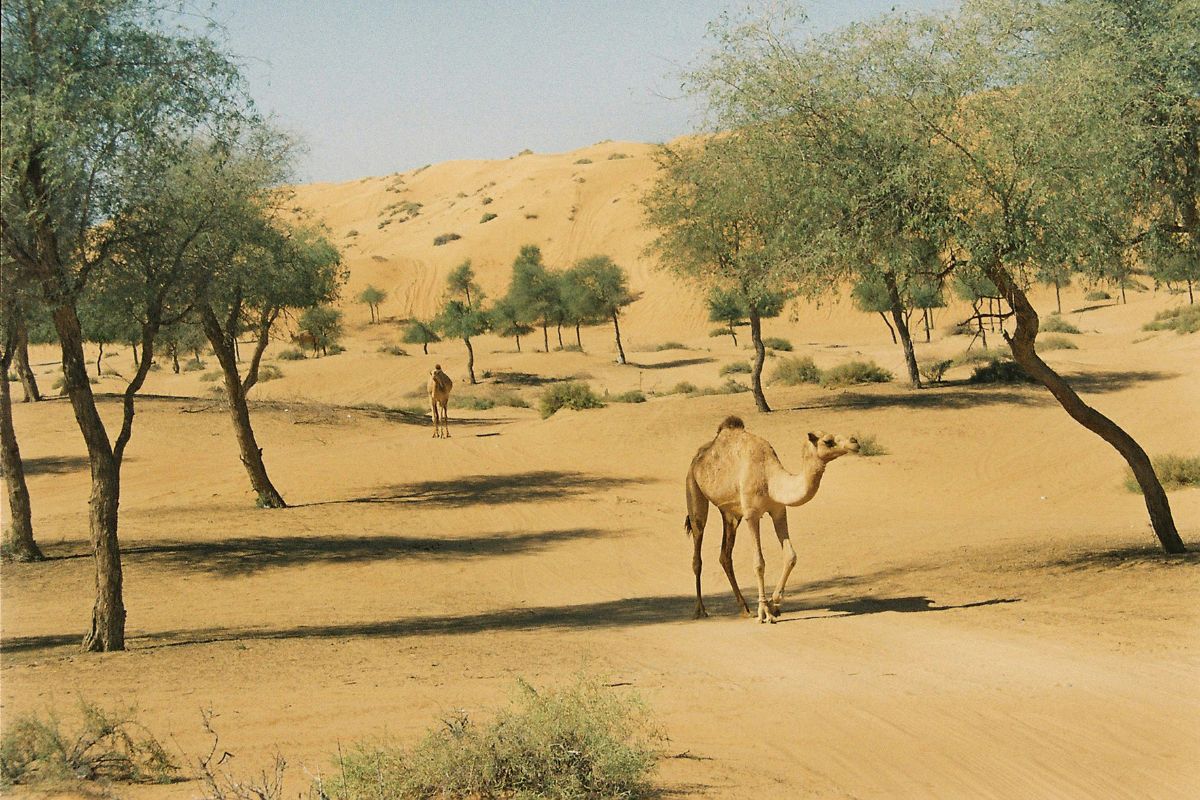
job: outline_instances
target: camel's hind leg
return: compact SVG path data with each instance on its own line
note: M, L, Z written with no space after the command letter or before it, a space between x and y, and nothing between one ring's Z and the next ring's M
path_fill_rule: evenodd
M438 438L440 437L438 404L435 398L431 396L430 400L431 406L431 413L434 429L432 438Z
M771 513L774 528L781 547L785 552L785 560L779 582L770 602L770 611L775 615L779 615L786 584L798 558L789 534L786 508L782 508L775 512Z
M444 434L444 438L450 438L450 434L448 424L448 399L441 402L441 415Z
M736 599L744 616L750 616L751 612L737 582L734 572L732 556L736 535L737 528L740 523L740 519L722 512L723 526L723 535L721 547L720 562L726 574Z
M686 486L688 514L685 523L687 531L692 537L694 549L693 558L693 568L695 576L696 604L694 616L698 619L709 616L703 602L701 584L702 560L702 543L709 510L709 501L703 496L693 478L689 474Z

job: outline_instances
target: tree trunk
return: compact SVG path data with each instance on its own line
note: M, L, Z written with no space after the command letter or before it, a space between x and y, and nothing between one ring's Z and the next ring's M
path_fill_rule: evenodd
M239 447L241 460L248 474L253 489L257 496L257 506L264 508L286 508L285 502L270 480L252 428L244 391L239 376L233 342L235 338L225 336L215 315L209 307L202 310L202 320L205 331L223 372L230 413Z
M178 357L178 349L176 346L172 345L170 349L170 354L172 361L172 367L174 374L180 374L181 369Z
M729 332L731 336L735 350L738 346L734 324L730 324L729 328Z
M24 395L23 402L35 402L43 400L30 363L28 348L28 334L25 321L17 314L14 319L15 337L13 360L17 374L22 384Z
M101 363L103 356L103 351L104 345L101 341L98 345L98 354L96 363L97 369L97 377L101 376L102 372L102 367Z
M259 322L258 337L247 374L242 383L243 394L247 393L258 381L261 362L265 350L269 343L270 331L280 310L270 310L262 314Z
M1016 326L1012 336L1005 335L1016 361L1033 377L1044 385L1073 419L1102 438L1121 454L1130 467L1142 490L1153 529L1166 553L1184 553L1186 549L1177 531L1166 494L1144 449L1117 424L1084 402L1061 376L1048 366L1036 353L1035 342L1039 326L1038 315L1023 291L1008 272L999 263L985 267L985 273L1004 294L1015 314Z
M932 314L930 308L923 308L923 320L926 342L931 343Z
M468 371L470 383L474 386L477 382L474 370L474 356L473 347L469 337L464 337L464 342L466 346L468 354Z
M1194 304L1193 283L1191 279L1186 279L1187 286L1189 298L1189 304Z
M757 307L751 303L749 314L750 327L755 356L753 361L752 380L752 390L758 411L766 413L771 411L762 389L761 375L765 359L765 347L762 340L761 321Z
M1060 315L1062 311L1061 300L1061 288L1060 281L1056 279L1054 282L1056 293L1056 305L1057 311Z
M615 338L618 354L618 363L622 365L627 364L626 355L623 349L618 320L618 313L615 309L611 315L614 326Z
M575 328L577 339L577 345L581 351L583 350L582 346L581 337L581 333L580 329L581 327L580 323L576 323Z
M548 338L548 324L544 321L542 325L544 337L544 352L549 353Z
M518 353L522 352L521 346L520 335L516 335L515 337L516 341L516 345Z
M894 274L890 271L884 273L884 279L889 295L891 306L891 314L904 351L906 365L909 375L910 384L915 388L922 388L920 377L907 317L905 313Z
M894 345L898 343L897 339L896 332L891 323L884 312L878 312L888 329Z
M7 373L13 350L8 348L0 359L0 369L3 373L0 383L0 462L7 488L10 513L9 526L0 549L3 558L21 562L40 561L45 558L34 540L31 517L31 505L11 413L11 388L7 379Z
M132 355L132 365L135 370L138 369L140 362L139 355L136 343L131 343Z
M429 342L425 341L423 342L422 343L423 349L423 353L428 356L428 343Z
M561 323L557 323L557 336L560 350L564 349L564 345L562 337L562 327Z

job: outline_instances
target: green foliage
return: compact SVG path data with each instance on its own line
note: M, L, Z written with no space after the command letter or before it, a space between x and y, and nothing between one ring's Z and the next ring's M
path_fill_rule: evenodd
M1164 489L1169 491L1200 486L1200 457L1190 457L1171 454L1166 454L1152 458L1152 465ZM1130 492L1141 493L1141 488L1131 471L1127 469L1125 485Z
M541 395L539 403L542 418L548 418L562 408L580 410L604 407L603 402L586 383L573 381L554 384L546 388Z
M342 312L329 306L317 306L305 310L299 321L299 328L313 337L315 346L325 352L333 348L342 333Z
M534 328L523 321L515 305L509 298L505 297L495 302L489 313L490 317L490 328L498 335L505 338L518 338L532 333Z
M483 214L480 220L480 224L486 223L498 217L497 213L489 213L491 212Z
M856 437L859 444L858 455L866 457L874 457L886 455L890 452L880 443L875 435L860 435Z
M514 262L507 298L522 322L529 323L537 322L544 326L551 325L560 314L562 306L559 278L545 266L540 248L535 245L524 245Z
M448 338L468 340L483 333L487 330L489 322L488 315L484 312L470 307L462 300L452 299L447 301L439 315L434 321L435 328Z
M779 360L770 379L772 384L789 385L789 386L820 382L822 374L809 355L803 357L786 357Z
M850 293L855 307L864 312L875 313L881 313L891 311L891 301L888 290L883 280L875 276L871 276L857 282Z
M370 306L373 313L381 303L385 301L388 295L386 291L373 286L369 285L361 291L357 297L359 302Z
M669 341L665 342L659 343L653 347L654 352L659 352L675 350L685 350L689 349L682 343L674 341Z
M918 362L918 369L921 376L924 380L930 383L938 383L942 381L947 370L952 367L955 363L953 359L926 359Z
M763 342L764 346L771 350L783 352L789 352L793 351L793 345L789 340L778 337L764 337Z
M880 367L872 361L853 360L836 366L822 372L820 384L825 387L834 387L868 383L876 383L889 382L895 379L893 373Z
M1081 333L1080 329L1061 317L1053 314L1041 321L1040 330L1047 333L1078 334Z
M278 354L277 358L281 360L287 361L302 360L306 358L302 350L297 348L286 348Z
M214 371L212 372L207 372L199 376L200 381L205 383L220 381L223 377L223 373L220 371Z
M641 702L593 681L582 679L563 689L537 689L522 681L513 702L485 724L477 724L463 710L445 720L410 750L384 742L363 742L339 757L331 778L314 786L314 794L329 800L426 800L430 798L516 798L524 800L581 800L607 798L634 800L651 796L650 776L660 755L657 748L661 739Z
M1085 295L1085 299L1093 302L1100 301L1113 300L1112 295L1105 290L1089 290Z
M610 396L606 398L612 402L621 403L644 403L647 399L646 395L642 392L637 390L633 390Z
M420 320L413 320L404 328L403 337L404 343L413 344L419 344L425 347L430 344L441 340L433 323Z
M1063 336L1055 335L1043 336L1037 340L1037 349L1040 351L1047 351L1067 349L1078 349L1077 345L1071 340Z
M1200 330L1200 305L1189 305L1157 313L1152 321L1143 325L1143 330L1174 330L1179 334L1195 333Z
M451 232L442 234L435 237L433 241L434 246L441 246L460 239L463 238L459 234Z
M51 785L75 781L114 781L132 783L167 783L176 779L178 768L161 744L138 723L134 709L109 711L81 699L78 704L82 719L77 729L64 729L60 721L52 714L46 719L33 715L6 720L4 733L0 741L0 785Z
M481 201L481 205L487 205L493 203L493 198L489 196L484 196Z
M732 362L722 366L718 372L722 377L733 374L749 374L753 371L751 365L747 362Z
M181 371L186 372L197 371L205 369L205 363L197 359L191 359L181 364Z
M695 384L685 381L677 383L672 389L670 393L675 394L693 394L697 392L698 388Z
M494 408L496 404L494 400L485 396L473 395L456 392L451 395L449 405L454 408L473 410L488 410Z
M495 405L516 408L528 408L530 403L515 391L504 389L493 389L490 396Z
M1032 383L1036 382L1021 366L1014 361L1008 359L990 358L985 364L976 367L968 382L975 383L998 383L1005 384Z

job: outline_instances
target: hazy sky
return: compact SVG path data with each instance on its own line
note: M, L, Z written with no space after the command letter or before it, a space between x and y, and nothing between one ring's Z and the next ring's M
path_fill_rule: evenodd
M213 17L226 28L227 47L243 60L253 97L287 130L299 135L309 147L298 176L305 181L338 181L393 172L450 159L508 157L526 148L539 152L567 151L606 139L663 141L695 129L701 118L693 102L680 96L678 74L711 46L705 27L723 11L737 13L763 4L729 0L273 0L218 0ZM808 4L811 29L825 30L892 9L948 7L953 0L819 0Z

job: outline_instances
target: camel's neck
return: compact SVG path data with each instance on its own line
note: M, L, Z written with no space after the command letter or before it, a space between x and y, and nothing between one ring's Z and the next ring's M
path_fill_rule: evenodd
M818 491L826 464L815 457L808 457L799 473L790 473L777 463L768 473L768 491L772 500L786 506L797 506L808 502Z

